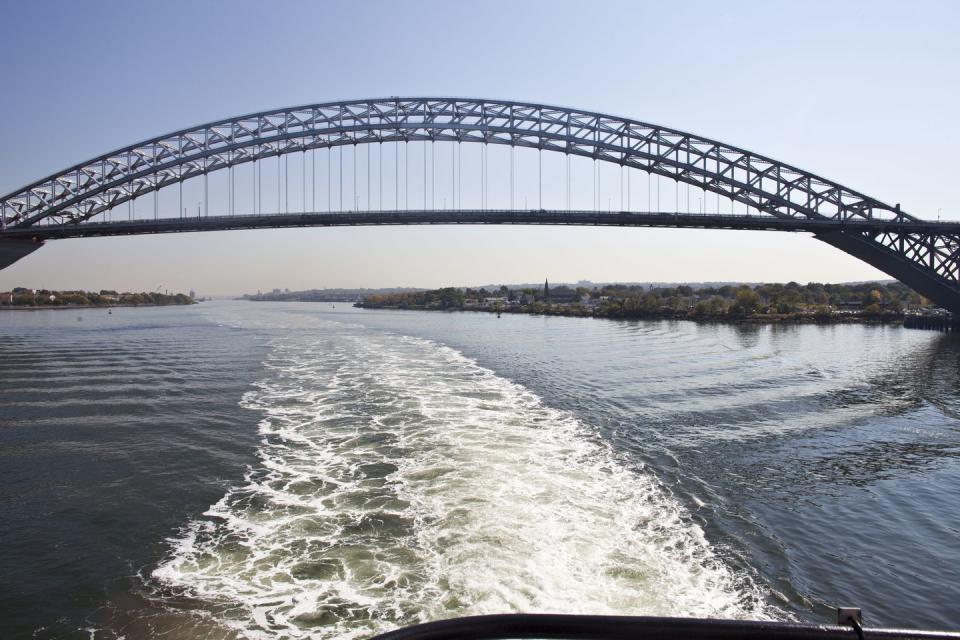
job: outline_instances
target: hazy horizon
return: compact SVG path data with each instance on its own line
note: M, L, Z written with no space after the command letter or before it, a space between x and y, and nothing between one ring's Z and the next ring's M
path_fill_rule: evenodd
M324 287L307 287L303 289L296 289L282 285L275 285L268 288L261 288L256 291L239 291L219 293L195 292L202 297L225 298L262 293L269 293L277 290L295 293L310 291L343 291L429 290L446 287L465 289L498 288L502 286L513 288L542 287L544 282L508 282L487 282L480 284L456 284L450 283L438 286L407 285L403 284L372 287L359 286L355 287L338 286ZM610 285L667 287L671 286L696 285L703 287L712 286L735 286L746 285L755 286L773 284L786 284L791 281L804 286L818 281L807 281L737 280L733 281L721 280L696 281L692 280L678 281L634 281L626 280L596 281L581 279L576 281L550 280L550 286L565 286L576 287L580 286L599 287ZM38 290L44 289L52 291L69 290L98 291L102 289L129 292L148 291L152 289L118 289L107 287L86 287L66 288L20 285L9 286ZM882 277L874 279L841 281L821 284L855 285L853 284L896 282L892 277ZM187 290L175 290L165 287L171 293L187 293Z
M465 95L573 106L661 124L737 145L811 171L927 219L960 220L960 183L954 179L960 128L954 117L960 61L960 5L949 2L812 2L798 13L792 5L693 2L652 5L614 1L590 5L594 14L618 19L581 20L579 3L553 3L548 13L535 4L516 4L494 34L476 21L470 5L424 1L415 12L385 2L365 5L361 16L351 3L290 3L285 12L262 12L259 2L139 4L112 2L82 4L59 2L6 3L0 9L5 24L18 26L0 44L0 79L17 94L0 105L0 193L10 192L66 166L143 139L203 122L264 109L358 97L402 95ZM0 273L0 289L23 286L63 289L190 290L223 296L271 288L384 287L408 282L429 289L454 282L563 280L626 281L848 282L890 277L806 234L727 230L444 226L257 230L54 241ZM602 167L601 208L617 208L616 167ZM556 203L563 188L555 162L545 170L545 197ZM503 202L507 188L498 168L490 186L493 202ZM230 38L209 48L210 24ZM574 203L584 202L589 186L575 184ZM104 65L74 65L77 52ZM144 47L144 40L162 36L165 47ZM238 207L245 211L249 192L240 188ZM524 192L517 203L532 207L532 193ZM517 154L528 174L533 156ZM362 20L363 30L342 28ZM161 194L162 213L171 214Z

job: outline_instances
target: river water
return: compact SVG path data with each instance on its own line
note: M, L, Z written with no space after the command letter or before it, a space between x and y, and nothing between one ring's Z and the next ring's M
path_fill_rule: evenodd
M7 312L0 315L0 625L3 637L76 638L354 638L406 624L458 615L512 611L576 612L830 621L834 605L860 605L869 625L960 628L960 341L951 335L883 326L730 326L661 321L631 322L532 316L359 310L338 304L215 302L180 308Z

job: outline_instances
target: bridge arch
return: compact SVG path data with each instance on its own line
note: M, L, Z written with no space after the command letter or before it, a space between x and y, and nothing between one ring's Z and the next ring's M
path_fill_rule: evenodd
M776 218L847 221L886 221L895 226L882 229L856 227L817 234L818 238L877 267L952 310L960 312L960 244L956 235L932 229L897 232L895 224L924 222L892 206L807 171L731 145L678 130L606 114L533 103L463 98L391 98L322 103L255 113L196 126L140 142L68 168L0 198L0 235L53 226L80 225L127 201L195 177L253 161L309 150L370 143L428 141L474 142L532 148L594 159L673 179L722 196Z

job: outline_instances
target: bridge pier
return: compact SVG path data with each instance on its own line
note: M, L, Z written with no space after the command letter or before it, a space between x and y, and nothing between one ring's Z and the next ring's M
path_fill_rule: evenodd
M950 313L950 315L907 315L904 319L904 327L907 328L932 330L944 332L955 332L960 331L960 317Z
M45 242L41 240L35 240L31 238L0 238L0 269L4 269L27 255L40 248Z

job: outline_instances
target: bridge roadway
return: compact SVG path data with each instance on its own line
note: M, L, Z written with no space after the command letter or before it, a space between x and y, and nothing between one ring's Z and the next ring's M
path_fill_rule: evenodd
M561 225L721 229L806 232L820 234L836 231L882 233L960 234L960 223L916 220L854 219L779 217L768 215L747 215L656 212L560 210L474 210L400 210L291 213L170 218L103 221L60 225L44 224L0 231L0 240L30 239L35 243L57 239L185 232L272 228L434 224Z

